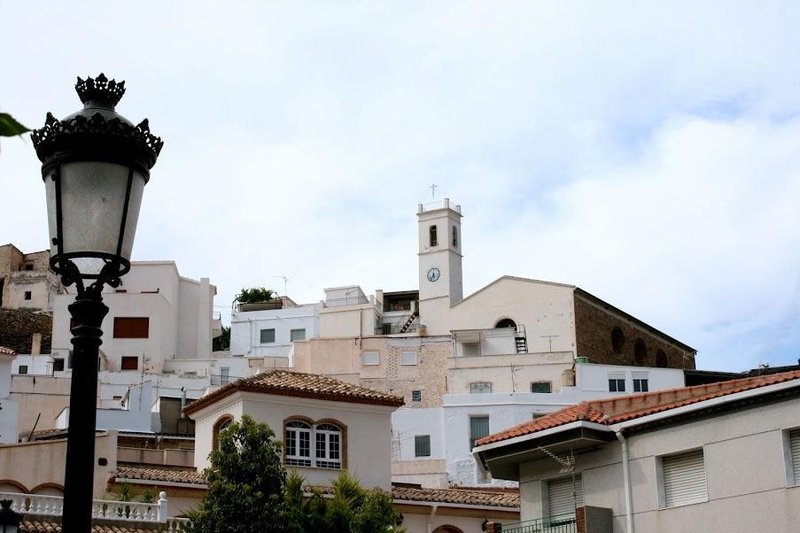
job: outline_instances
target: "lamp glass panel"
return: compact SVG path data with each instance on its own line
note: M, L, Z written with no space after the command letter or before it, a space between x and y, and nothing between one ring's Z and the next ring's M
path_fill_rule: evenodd
M56 195L56 187L53 178L55 172L51 171L44 180L45 184L47 207L48 224L50 240L50 257L57 255L58 247L53 243L57 236L57 218Z
M61 190L63 253L76 255L74 261L82 274L97 275L105 263L102 259L90 257L94 253L116 256L121 220L123 215L129 170L126 166L102 162L76 162L63 164L61 168ZM135 228L144 185L143 177L134 173L126 229ZM129 259L134 236L131 230L126 236L121 252L122 257Z

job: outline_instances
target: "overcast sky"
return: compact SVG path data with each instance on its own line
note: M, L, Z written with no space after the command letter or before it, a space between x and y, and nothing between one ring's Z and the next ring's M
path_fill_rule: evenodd
M227 319L232 298L241 287L263 285L283 292L285 274L289 296L300 303L322 300L324 287L359 284L367 293L417 288L416 204L430 201L432 183L438 200L446 196L463 207L464 293L469 294L504 274L575 284L699 350L699 368L741 370L762 364L793 364L800 355L800 226L797 219L800 200L800 3L796 2L341 2L132 2L45 2L0 0L4 44L0 50L0 108L30 127L41 127L47 110L62 118L81 107L73 88L76 78L104 74L126 82L127 92L117 110L136 124L145 117L166 143L146 189L134 251L136 260L174 259L185 277L209 277L218 288L215 309ZM0 144L0 243L10 242L27 252L47 247L44 189L31 140L1 139Z

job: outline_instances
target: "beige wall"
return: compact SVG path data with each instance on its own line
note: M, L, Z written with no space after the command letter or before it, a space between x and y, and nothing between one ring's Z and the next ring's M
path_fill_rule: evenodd
M36 431L54 429L56 420L61 411L68 406L71 382L69 378L42 376L28 376L14 375L11 381L11 398L17 401L19 406L19 432L21 438L27 439L29 433L39 417Z
M371 302L367 304L342 307L323 307L319 313L319 337L354 337L375 335L377 326L377 311L374 303Z
M274 431L278 440L283 441L283 421L290 417L301 416L314 420L331 419L339 422L347 428L345 441L347 470L358 479L365 488L377 486L389 491L391 479L390 457L391 449L391 430L390 417L393 407L326 401L304 398L253 393L242 393L238 392L191 416L197 421L195 463L199 470L209 466L207 458L211 450L212 430L214 423L227 413L238 419L244 413L261 422L267 423ZM330 480L339 475L341 470L294 467L312 485L330 485Z
M800 401L794 399L775 404L749 409L629 438L631 478L634 498L635 528L639 531L658 533L682 531L723 531L727 533L763 531L767 524L771 533L797 532L800 519L800 486L787 486L787 466L785 461L784 431L800 426ZM623 483L619 444L613 443L596 452L577 456L577 470L582 473L585 505L611 508L614 516L614 532L623 532L625 520ZM698 448L703 449L708 492L708 502L665 509L659 509L659 485L656 474L659 457ZM522 520L542 517L543 480L562 476L555 461L547 459L521 465Z
M449 336L417 337L413 336L401 337L380 336L359 338L315 339L294 344L294 370L331 376L338 379L381 391L403 396L407 406L420 407L440 406L442 395L446 393L447 358L452 354L452 343ZM417 352L417 365L401 365L402 352ZM379 365L362 365L362 357L365 352L377 352ZM423 401L413 402L411 396L413 390L421 390Z
M493 328L500 319L511 318L516 324L525 326L528 340L528 352L575 351L575 329L573 295L573 287L569 286L510 277L506 276L487 286L452 307L449 313L436 318L435 323L426 317L429 333L434 334L443 329L450 330L485 329Z
M14 482L22 486L17 488L17 492L42 492L41 487L55 485L63 488L66 451L66 439L44 441L0 446L0 483L5 491L14 487ZM115 431L97 435L96 442L93 498L102 498L106 490L106 485L111 474L116 468L117 435ZM97 458L105 457L109 461L106 466L97 466Z

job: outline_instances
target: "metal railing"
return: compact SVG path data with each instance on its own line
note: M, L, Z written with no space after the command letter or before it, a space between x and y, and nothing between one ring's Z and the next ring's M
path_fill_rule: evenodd
M502 524L501 533L577 533L576 521L576 517L574 513L564 515L560 515L528 521L506 524Z
M217 385L226 385L243 378L241 376L225 375L212 374L208 377L210 377L210 383L212 386Z

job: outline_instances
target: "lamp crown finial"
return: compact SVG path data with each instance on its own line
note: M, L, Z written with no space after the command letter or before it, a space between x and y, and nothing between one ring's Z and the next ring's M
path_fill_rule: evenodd
M125 81L117 82L113 79L109 80L102 72L96 78L88 77L84 80L78 76L75 89L82 103L106 106L112 109L115 107L125 93Z

